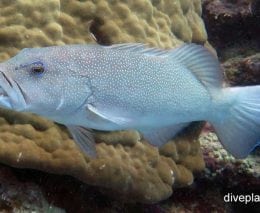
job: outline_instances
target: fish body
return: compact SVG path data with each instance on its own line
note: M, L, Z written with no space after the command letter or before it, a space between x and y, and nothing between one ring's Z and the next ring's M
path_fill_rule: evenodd
M68 127L74 139L87 154L95 155L92 134L86 129L92 129L110 131L114 130L137 129L153 144L159 146L166 142L191 122L205 120L212 123L225 147L234 155L238 157L244 157L258 144L260 137L260 87L226 88L222 87L222 77L218 61L210 52L203 47L195 44L184 45L178 48L170 50L163 50L147 47L141 44L120 44L106 47L98 45L70 45L40 48L24 49L19 54L0 65L0 83L2 94L0 98L0 104L4 107L19 111L32 112L51 119ZM244 136L239 136L238 131L248 126L256 128L250 132L243 131ZM238 143L243 147L237 148Z

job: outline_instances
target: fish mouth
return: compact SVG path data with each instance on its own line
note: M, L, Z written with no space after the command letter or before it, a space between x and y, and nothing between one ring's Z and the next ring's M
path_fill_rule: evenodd
M14 109L18 111L22 111L26 106L27 104L27 100L26 96L24 92L17 82L9 77L2 71L0 69L0 106L9 109Z

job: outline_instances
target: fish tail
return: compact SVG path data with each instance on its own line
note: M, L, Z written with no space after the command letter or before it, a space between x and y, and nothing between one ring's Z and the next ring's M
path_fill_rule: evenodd
M214 121L212 123L220 140L223 145L231 154L237 158L245 158L255 147L260 145L260 86L250 86L246 87L240 87L228 88L224 89L225 96L231 99L230 104L227 104L227 109L223 115Z

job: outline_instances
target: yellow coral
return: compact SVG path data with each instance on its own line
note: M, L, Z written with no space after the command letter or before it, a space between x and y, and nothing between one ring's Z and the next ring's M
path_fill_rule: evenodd
M202 43L206 42L207 37L203 23L200 17L201 11L200 0L187 1L171 0L150 1L148 0L124 1L115 0L109 2L105 0L92 1L58 0L47 0L43 1L37 0L19 0L15 1L0 1L0 60L4 60L18 52L22 48L28 47L60 45L71 43L85 43L94 42L89 31L89 25L91 20L96 35L100 42L106 44L128 42L141 42L165 48L169 48L177 45L183 42L197 42Z

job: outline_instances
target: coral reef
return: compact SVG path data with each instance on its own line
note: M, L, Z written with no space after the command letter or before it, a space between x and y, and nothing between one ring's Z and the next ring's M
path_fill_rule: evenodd
M48 174L34 170L16 169L0 165L1 196L0 201L0 212L12 212L25 209L38 210L37 212L61 212L63 208L67 213L100 212L130 212L144 212L155 213L178 212L259 212L259 207L251 202L246 204L234 202L232 203L225 203L223 197L229 193L235 194L249 194L253 193L257 194L260 185L259 156L254 155L244 160L237 160L230 156L222 147L213 132L211 127L207 125L200 137L204 157L206 160L206 169L196 175L194 185L184 188L175 188L171 197L165 201L157 204L148 204L125 203L111 197L111 192L98 187L92 187L79 181L72 177ZM34 201L33 206L31 202Z
M15 54L23 48L28 47L59 45L74 43L85 43L96 42L91 35L95 36L97 42L103 44L107 44L129 42L141 42L156 46L167 48L175 46L183 42L190 42L205 43L207 39L207 35L201 17L201 4L200 0L193 0L192 2L175 0L171 1L167 0L153 1L146 0L126 1L115 0L110 2L103 0L94 1L62 0L33 1L29 0L9 1L4 0L0 2L0 61L6 59Z
M200 140L203 153L206 164L206 169L204 170L206 178L213 178L216 176L224 176L225 172L224 170L228 171L234 175L238 176L239 174L244 175L250 176L257 180L260 176L260 168L258 165L260 161L260 157L257 155L251 155L245 159L241 160L240 159L236 159L227 152L221 145L217 137L214 132L210 131L204 131L200 136ZM238 184L234 182L228 185L232 187L232 184ZM221 178L228 178L229 176ZM260 185L260 180L259 183Z
M205 188L205 187L209 186L208 191L218 189L220 195L219 197L223 199L226 194L231 193L237 195L244 195L259 194L260 180L260 169L259 165L260 161L259 152L259 148L255 150L252 154L245 159L241 160L233 157L222 147L214 132L206 130L202 133L200 137L201 146L205 161L206 165L206 169L201 173L200 173L198 178L196 184L199 184ZM228 212L259 212L259 206L255 205L255 203L251 201L250 203L236 202L225 203L225 206L229 206Z
M259 194L260 180L260 169L259 165L260 161L259 153L259 149L247 158L242 160L236 159L227 152L220 143L216 135L213 131L213 127L207 123L201 132L199 139L206 165L206 168L195 176L195 180L191 187L174 189L172 196L160 205L167 212L259 212L259 205L255 202L250 202L246 203L240 202L225 202L224 197L229 194L236 195L251 195L253 192L255 195Z
M0 201L0 212L3 213L17 212L22 213L32 212L39 213L64 213L62 212L71 213L100 212L104 213L115 212L144 212L153 206L147 205L126 204L112 198L103 195L102 191L97 190L97 187L91 187L71 177L48 174L34 170L17 169L6 166L0 164L0 179L1 183L0 190L1 194Z
M171 146L175 146L175 154L178 158L168 158L163 155L159 155L158 149L150 145L144 141L139 141L140 136L136 131L128 132L127 131L107 133L96 133L97 145L97 159L92 159L83 155L69 136L64 127L59 127L53 123L44 119L34 115L11 112L1 109L0 112L1 119L0 132L0 161L13 166L23 168L31 168L38 169L53 173L72 175L87 183L107 188L118 193L111 193L117 196L121 193L121 200L125 196L126 201L137 200L141 202L155 202L168 197L172 191L172 185L179 186L183 186L191 184L193 180L193 176L192 171L198 171L204 169L204 163L198 141L191 140L192 136L199 133L190 131L183 136L179 136L176 143L170 142ZM112 146L110 141L114 141ZM122 143L119 142L121 137ZM108 144L103 142L108 141Z
M235 1L227 0L213 1L203 0L203 19L204 19L209 37L209 42L215 47L222 62L227 83L233 86L258 85L260 83L259 72L259 53L260 49L259 42L259 34L260 30L258 13L259 9L259 0L253 0L252 1L242 0ZM235 202L223 203L223 197L229 193L236 195L251 195L251 193L259 194L260 181L259 152L259 147L250 155L245 160L239 160L232 157L221 145L211 126L207 124L200 137L200 143L206 165L206 169L196 177L196 189L194 193L187 191L190 195L184 209L191 210L194 205L196 209L203 212L203 209L207 200L203 199L206 196L210 200L216 200L211 203L207 203L210 209L214 203L219 203L211 210L219 212L258 212L260 207L253 202L247 204ZM197 194L204 194L202 199L198 200ZM185 197L180 197L180 203L185 203ZM207 189L202 192L197 192L203 188ZM175 199L178 195L173 194ZM191 201L195 198L196 202Z

